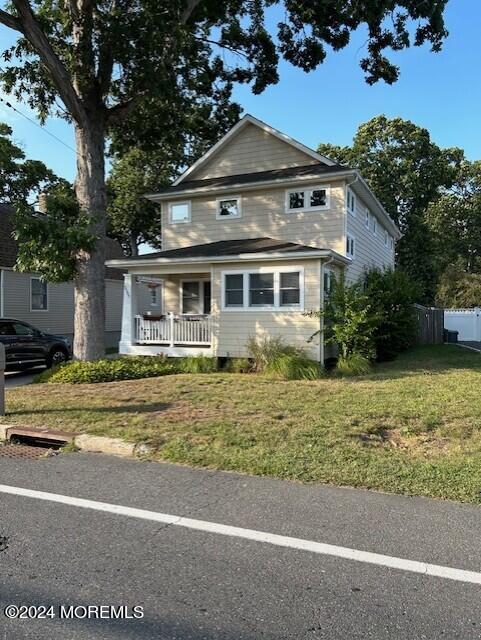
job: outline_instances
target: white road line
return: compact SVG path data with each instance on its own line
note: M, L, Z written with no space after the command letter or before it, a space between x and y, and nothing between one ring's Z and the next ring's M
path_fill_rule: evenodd
M422 562L313 541L217 523L157 512L40 491L5 485L0 485L0 492L13 495L57 503L124 516L167 524L210 533L265 543L281 547L296 549L322 555L332 556L354 561L397 569L410 572L468 583L481 584L481 572L476 572Z

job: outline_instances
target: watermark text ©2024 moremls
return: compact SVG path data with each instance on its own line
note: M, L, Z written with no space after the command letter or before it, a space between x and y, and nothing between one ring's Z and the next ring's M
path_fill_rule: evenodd
M10 619L72 619L76 620L81 619L96 619L115 620L142 619L144 616L143 606L139 605L131 607L124 605L41 605L37 606L29 605L17 605L11 604L4 607L4 615Z

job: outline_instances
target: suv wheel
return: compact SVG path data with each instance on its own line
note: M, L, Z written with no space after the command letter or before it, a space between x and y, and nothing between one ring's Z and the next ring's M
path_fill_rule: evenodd
M66 351L60 348L54 348L49 355L47 362L48 367L50 367L62 364L67 361L68 357Z

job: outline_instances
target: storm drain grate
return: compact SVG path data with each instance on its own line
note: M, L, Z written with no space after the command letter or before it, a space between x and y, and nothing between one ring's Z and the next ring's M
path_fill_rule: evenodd
M21 459L33 460L57 455L60 452L49 448L38 446L32 446L23 444L11 443L7 443L3 444L0 444L0 458Z

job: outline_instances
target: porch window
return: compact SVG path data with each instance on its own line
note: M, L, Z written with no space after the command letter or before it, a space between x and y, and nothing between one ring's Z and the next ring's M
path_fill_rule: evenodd
M188 282L184 281L182 284L182 314L202 314L200 291L200 281L192 281Z
M242 273L240 274L229 274L225 276L225 307L243 307L244 302L243 297L244 286L243 283L244 277Z
M280 310L278 311L302 310L304 302L304 290L303 267L297 268L282 268L265 271L259 269L250 271L222 272L222 309L227 310L241 309L245 311Z
M31 311L48 311L48 283L37 277L31 277Z
M298 305L300 302L300 289L299 272L287 272L279 274L280 280L280 306L289 306Z
M253 307L256 306L274 306L274 273L251 273L249 276L249 306Z
M150 296L150 302L151 306L158 306L159 302L158 291L158 287L151 287L149 288Z

